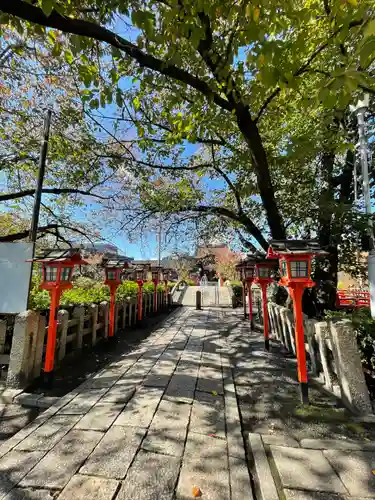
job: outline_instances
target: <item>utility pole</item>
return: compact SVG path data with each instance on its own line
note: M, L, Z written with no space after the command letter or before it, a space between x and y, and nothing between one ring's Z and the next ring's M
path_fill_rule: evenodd
M162 266L161 265L161 244L162 230L161 217L159 217L158 237L158 267Z
M368 274L370 294L371 317L375 318L375 261L374 238L374 233L373 222L371 218L372 213L369 183L368 160L368 154L367 139L365 131L365 113L369 104L369 95L365 94L364 99L355 105L350 107L351 111L356 112L358 127L359 143L360 159L362 175L362 185L366 216L367 214L368 220L369 250L368 261Z
M45 173L45 168L49 137L51 120L52 111L48 109L45 116L44 123L44 128L43 139L41 145L39 161L37 184L35 194L33 211L31 223L31 228L30 232L29 241L32 242L34 247L33 252L33 258L35 251L35 244L37 236L42 192L43 184Z
M48 145L52 112L49 108L46 112L44 120L44 126L43 139L41 144L39 161L37 183L34 199L34 203L30 231L29 236L29 240L32 244L32 258L36 257L35 256L36 243L39 219L43 183L45 174L45 168L48 146ZM32 281L33 270L33 266L31 265L29 281L28 302L28 308L30 304L30 293Z

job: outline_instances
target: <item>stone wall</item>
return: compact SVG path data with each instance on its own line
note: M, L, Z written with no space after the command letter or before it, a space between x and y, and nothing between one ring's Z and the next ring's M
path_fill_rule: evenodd
M309 377L319 381L325 388L341 398L344 404L349 408L357 412L367 414L373 411L363 372L360 356L351 322L348 320L320 322L309 319L304 314L305 345L308 356L309 370ZM292 311L269 301L268 306L271 335L283 344L288 351L295 354L294 318Z
M8 367L6 382L7 387L18 388L24 388L41 375L43 364L48 329L47 316L46 312L37 312L29 310L15 316L10 354L3 356L2 360ZM55 365L59 365L65 357L78 354L85 345L94 346L97 342L108 338L109 305L106 301L99 305L95 304L77 306L69 308L69 310L59 310L57 314L58 324L55 357ZM138 310L137 297L116 304L115 317L115 332L137 325L138 317ZM153 313L153 294L143 293L143 318ZM158 309L163 310L167 305L167 297L161 290L158 294ZM0 336L4 325L0 323Z

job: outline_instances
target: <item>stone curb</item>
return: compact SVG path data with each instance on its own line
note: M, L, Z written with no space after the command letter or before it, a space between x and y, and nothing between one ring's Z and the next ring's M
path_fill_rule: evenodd
M361 442L350 441L329 439L302 439L300 442L301 447L304 448L319 450L343 450L366 451L375 451L375 441L370 441L361 443Z
M17 404L24 407L33 408L47 409L54 404L61 398L57 397L50 397L37 394L23 392L22 390L16 389L6 389L0 396L0 404Z
M257 477L257 485L259 489L261 500L279 500L279 497L275 483L260 434L253 433L249 433L248 438L249 448L252 453L254 462L255 470Z

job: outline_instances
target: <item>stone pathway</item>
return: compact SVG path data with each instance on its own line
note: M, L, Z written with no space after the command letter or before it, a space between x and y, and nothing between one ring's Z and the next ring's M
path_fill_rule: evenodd
M203 499L212 500L290 499L294 500L375 498L371 468L374 453L360 448L353 451L334 449L338 442L303 442L286 435L268 435L252 427L246 413L246 394L244 379L252 385L251 370L261 370L264 363L271 369L276 357L256 350L260 341L258 333L249 334L248 323L243 323L237 311L214 309L199 311L183 308L176 311L133 351L124 355L65 396L16 434L0 445L0 497L9 500L28 499L95 500L181 500L193 498L193 488L199 488ZM256 373L252 373L254 385L257 385ZM238 400L243 421L241 426ZM238 381L235 388L233 374Z

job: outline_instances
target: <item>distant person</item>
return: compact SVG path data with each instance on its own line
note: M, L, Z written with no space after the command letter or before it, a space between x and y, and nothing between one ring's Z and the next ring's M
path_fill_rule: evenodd
M205 273L201 279L200 284L202 286L207 286L208 281L207 276Z

